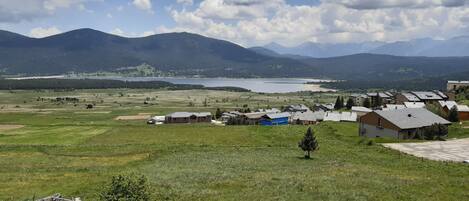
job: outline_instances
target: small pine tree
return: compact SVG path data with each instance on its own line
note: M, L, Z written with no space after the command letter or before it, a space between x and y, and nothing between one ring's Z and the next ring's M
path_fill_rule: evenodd
M217 108L215 115L216 120L217 119L221 118L222 114L222 110L221 112L220 108Z
M347 101L346 106L346 108L350 110L354 105L354 103L352 99L353 98L349 98Z
M363 106L367 108L370 108L371 106L370 99L368 98L366 98L363 103Z
M305 159L309 159L310 157L310 152L317 150L319 147L318 143L315 136L314 135L312 130L310 126L302 140L298 143L298 147L300 147L305 153Z
M451 122L458 122L459 120L458 111L456 106L455 106L451 108L448 115L448 120Z

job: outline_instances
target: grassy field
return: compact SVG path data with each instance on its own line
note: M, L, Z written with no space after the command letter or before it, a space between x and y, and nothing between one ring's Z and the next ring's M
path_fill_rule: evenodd
M353 123L339 123L325 122L313 127L321 146L310 161L302 159L302 151L297 148L297 144L306 130L305 126L260 127L256 126L217 126L208 124L148 126L144 121L118 121L113 119L120 115L135 115L139 113L164 114L174 111L214 111L218 107L229 109L238 108L247 103L252 108L267 106L279 106L289 103L329 102L335 100L335 94L278 94L274 95L210 91L89 90L66 92L42 91L0 91L0 125L23 125L15 129L0 130L0 200L26 200L59 192L68 196L78 196L86 200L94 200L102 185L114 175L126 172L134 172L148 176L154 191L155 199L162 200L466 200L469 196L469 166L463 164L436 162L412 157L357 138L357 125ZM469 137L469 129L464 128L469 124L451 126L450 138ZM82 100L78 103L63 103L50 100L61 96L76 96ZM96 103L95 109L90 110L84 109L87 103Z

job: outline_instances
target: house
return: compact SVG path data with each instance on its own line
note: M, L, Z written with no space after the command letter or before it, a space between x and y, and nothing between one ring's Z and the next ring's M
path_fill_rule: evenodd
M241 124L252 125L258 125L262 117L268 113L264 112L253 112L251 113L246 113L242 115L239 117L243 123Z
M323 111L317 111L315 112L309 111L305 112L299 112L293 113L290 119L290 121L292 124L296 124L307 125L314 124L318 122L323 120L325 112Z
M291 114L287 112L282 112L284 113L269 113L262 116L260 121L259 124L262 125L266 126L283 125L288 125Z
M350 97L353 101L354 105L360 106L364 105L365 100L369 97L368 96L364 94L351 94Z
M469 87L469 81L448 81L447 84L447 90L448 92L457 90L458 89L464 87Z
M192 112L175 112L165 116L165 123L199 123L206 122L210 123L212 118L212 116L210 112L191 113Z
M448 115L450 110L455 106L458 112L458 116L460 121L469 121L469 107L466 105L459 105L454 101L439 101L438 104L446 116Z
M439 94L438 92L430 91L418 91L416 92L410 92L414 95L422 102L427 103L434 103L441 100L447 100L448 97L445 94L443 97L437 94Z
M236 118L242 115L243 113L236 111L229 111L231 112L226 112L222 113L221 118L220 116L221 121L226 123L227 122L231 119Z
M334 110L334 104L330 103L328 104L316 104L313 106L313 110L316 111L324 111L322 112L330 111Z
M372 112L372 110L368 108L360 106L353 106L351 109L352 112L356 113L358 118L368 113Z
M306 105L302 104L297 104L299 105L289 105L284 108L284 112L288 112L292 113L297 112L303 112L310 111L310 107L309 109Z
M411 93L401 93L396 95L396 104L403 104L405 102L418 102L421 100L418 97Z
M416 134L423 134L423 129L434 124L450 125L451 123L439 116L423 108L405 108L407 109L393 110L389 110L385 111L381 110L374 111L363 116L359 120L359 135L366 137L386 137L402 139L407 139L415 137Z
M405 105L401 104L386 104L386 107L381 109L384 110L392 110L405 109L406 107Z
M425 108L425 103L423 102L404 102L405 107L408 108Z
M375 93L367 93L366 95L369 97L371 105L380 105L394 103L394 95L389 92L377 92Z

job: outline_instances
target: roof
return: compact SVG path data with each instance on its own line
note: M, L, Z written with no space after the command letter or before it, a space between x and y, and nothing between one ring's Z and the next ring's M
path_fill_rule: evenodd
M451 124L450 122L435 114L423 108L408 108L404 109L398 110L393 110L381 111L383 110L373 111L377 114L390 122L401 129L406 129L419 128L429 126L436 123L443 124Z
M355 94L357 93L349 95L352 97L359 98L367 98L368 96L364 94Z
M399 104L386 104L386 107L382 109L385 110L392 110L401 109L405 109L406 107L405 105Z
M357 120L357 113L353 112L326 112L326 113L324 116L324 121L337 121L335 122L344 121L349 121L353 122Z
M458 112L469 112L469 107L466 105L457 105Z
M309 111L310 109L310 108L303 104L300 104L296 105L288 105L286 108L287 111Z
M245 113L244 116L249 119L258 119L267 114L266 112L254 112L252 113Z
M306 111L308 112L297 112L293 113L292 118L294 120L311 121L317 121L318 119L316 114L315 113L317 112ZM322 112L322 116L324 113L325 112Z
M449 98L448 97L447 95L440 91L436 90L432 91L441 97L445 99Z
M334 121L339 122L341 118L341 116L340 112L326 112L324 116L324 121Z
M448 81L448 83L453 84L469 84L469 81Z
M368 108L360 106L352 106L351 110L354 112L364 112L369 113L367 112L372 112L372 110Z
M357 121L357 113L353 112L342 112L341 114L340 121L344 121L355 122Z
M451 109L456 106L457 110L460 112L469 112L469 107L466 105L459 105L454 101L438 101L441 107L448 107L446 108Z
M421 102L404 102L404 105L408 108L423 108L425 107L425 103Z
M416 96L410 93L400 93L404 96L405 96L408 101L420 101L420 99Z
M441 107L445 107L446 106L450 109L458 104L454 101L438 101L438 102Z
M443 98L434 92L428 91L417 91L415 92L410 92L413 94L419 98L419 99L424 100L439 100L443 99Z
M282 112L284 113L269 113L265 115L264 116L270 119L286 118L290 117L291 116L290 113L286 112Z
M323 120L326 112L322 111L317 111L313 112L314 117L315 115L316 120Z
M166 116L173 118L187 118L194 115L198 117L202 117L211 116L211 113L209 112L191 113L193 112L176 112L172 113Z
M378 95L379 93L379 97L384 98L391 98L392 96L392 94L390 94L387 92L379 92Z

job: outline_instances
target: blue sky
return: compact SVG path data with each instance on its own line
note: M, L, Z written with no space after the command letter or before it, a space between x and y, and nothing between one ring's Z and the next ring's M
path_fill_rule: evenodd
M79 28L90 28L127 37L140 37L158 33L186 31L231 41L246 46L260 45L275 42L286 45L296 45L309 41L314 42L337 43L369 41L394 41L428 37L442 39L469 34L469 0L329 0L14 0L0 0L0 29L11 31L34 37L43 37Z

